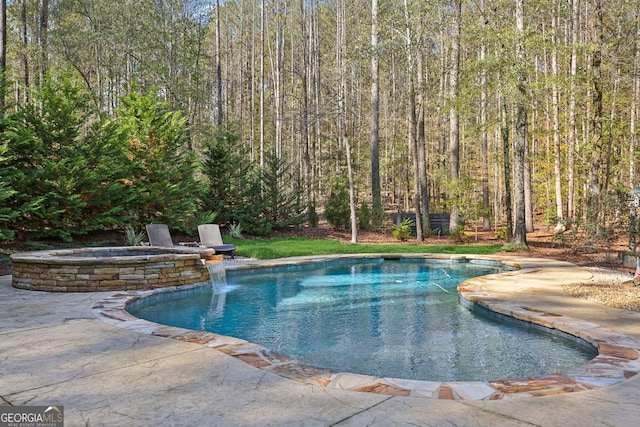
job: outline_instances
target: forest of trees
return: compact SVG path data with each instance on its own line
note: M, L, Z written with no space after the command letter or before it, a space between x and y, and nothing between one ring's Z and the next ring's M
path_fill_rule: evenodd
M626 0L202 0L2 0L6 9L1 67L5 68L3 109L6 117L37 101L35 94L47 81L67 76L86 94L101 117L115 117L129 94L153 92L169 109L183 113L188 132L183 149L202 159L211 149L211 139L223 129L230 130L233 149L260 171L280 160L297 171L303 207L321 213L334 193L347 187L351 230L356 241L357 211L369 208L373 227L382 224L384 211L416 212L419 241L428 230L428 213L450 212L452 230L471 221L486 229L504 230L512 242L526 245L526 233L540 222L563 229L583 227L587 240L596 241L628 217L628 196L638 184L638 124L640 109L640 2ZM11 146L3 155L10 160Z

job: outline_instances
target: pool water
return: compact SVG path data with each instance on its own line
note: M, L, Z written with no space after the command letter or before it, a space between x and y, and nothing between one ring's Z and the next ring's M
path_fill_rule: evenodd
M470 263L442 263L421 259L386 260L380 259L326 261L312 265L227 271L226 282L213 286L141 299L127 308L131 314L154 322L241 338L295 358L300 362L337 371L407 379L443 381L481 381L525 377L560 372L587 362L597 354L594 348L579 340L546 332L522 322L505 320L467 308L460 303L456 287L464 279L503 271L502 267Z

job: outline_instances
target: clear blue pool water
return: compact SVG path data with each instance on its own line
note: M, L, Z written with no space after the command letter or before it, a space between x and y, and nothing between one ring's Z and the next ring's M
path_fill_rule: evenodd
M502 271L501 267L469 263L439 263L422 259L382 260L361 259L331 261L310 265L231 271L226 272L226 282L193 290L153 296L138 301L127 308L133 315L158 323L238 337L290 356L303 363L338 371L407 379L449 381L477 381L523 377L559 372L585 363L597 354L594 348L574 339L542 331L525 323L500 318L469 309L460 303L456 287L464 279Z

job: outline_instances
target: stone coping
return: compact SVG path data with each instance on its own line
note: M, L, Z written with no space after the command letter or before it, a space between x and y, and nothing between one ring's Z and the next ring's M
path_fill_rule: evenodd
M173 247L127 246L120 247L93 247L62 249L57 249L17 253L10 256L12 263L19 262L26 262L36 264L64 264L72 262L78 264L112 264L121 262L132 263L145 263L152 259L162 260L176 257L180 259L200 259L202 250L198 248L177 246ZM216 251L211 249L203 249L212 254Z
M616 384L634 376L640 371L640 344L634 339L611 329L601 327L594 323L509 302L496 297L486 290L487 286L498 281L523 275L549 275L544 268L530 262L525 266L515 261L495 256L410 254L370 254L371 258L424 258L454 262L480 261L501 262L506 265L522 268L515 271L472 278L461 283L458 287L462 300L500 314L572 335L593 345L600 353L585 365L560 373L534 377L487 381L463 382L424 381L393 378L383 378L343 372L336 372L298 363L295 359L269 350L263 346L237 338L158 324L134 317L126 311L127 305L139 299L160 293L194 288L200 285L189 285L143 291L117 293L96 303L92 309L94 315L107 323L141 333L195 343L218 350L258 368L300 382L332 388L389 395L452 400L495 400L553 395L591 390ZM368 257L361 255L340 255L323 257L299 257L275 260L238 262L227 265L228 269L267 267L319 262L331 259Z

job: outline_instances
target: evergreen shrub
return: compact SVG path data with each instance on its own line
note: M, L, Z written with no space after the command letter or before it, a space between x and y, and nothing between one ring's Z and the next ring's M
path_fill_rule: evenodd
M330 190L330 194L325 209L325 217L330 224L337 229L346 229L350 222L350 210L349 203L348 184L346 178L340 177L333 182Z
M371 213L367 203L363 201L358 211L358 226L360 230L366 230L370 228L371 222Z

